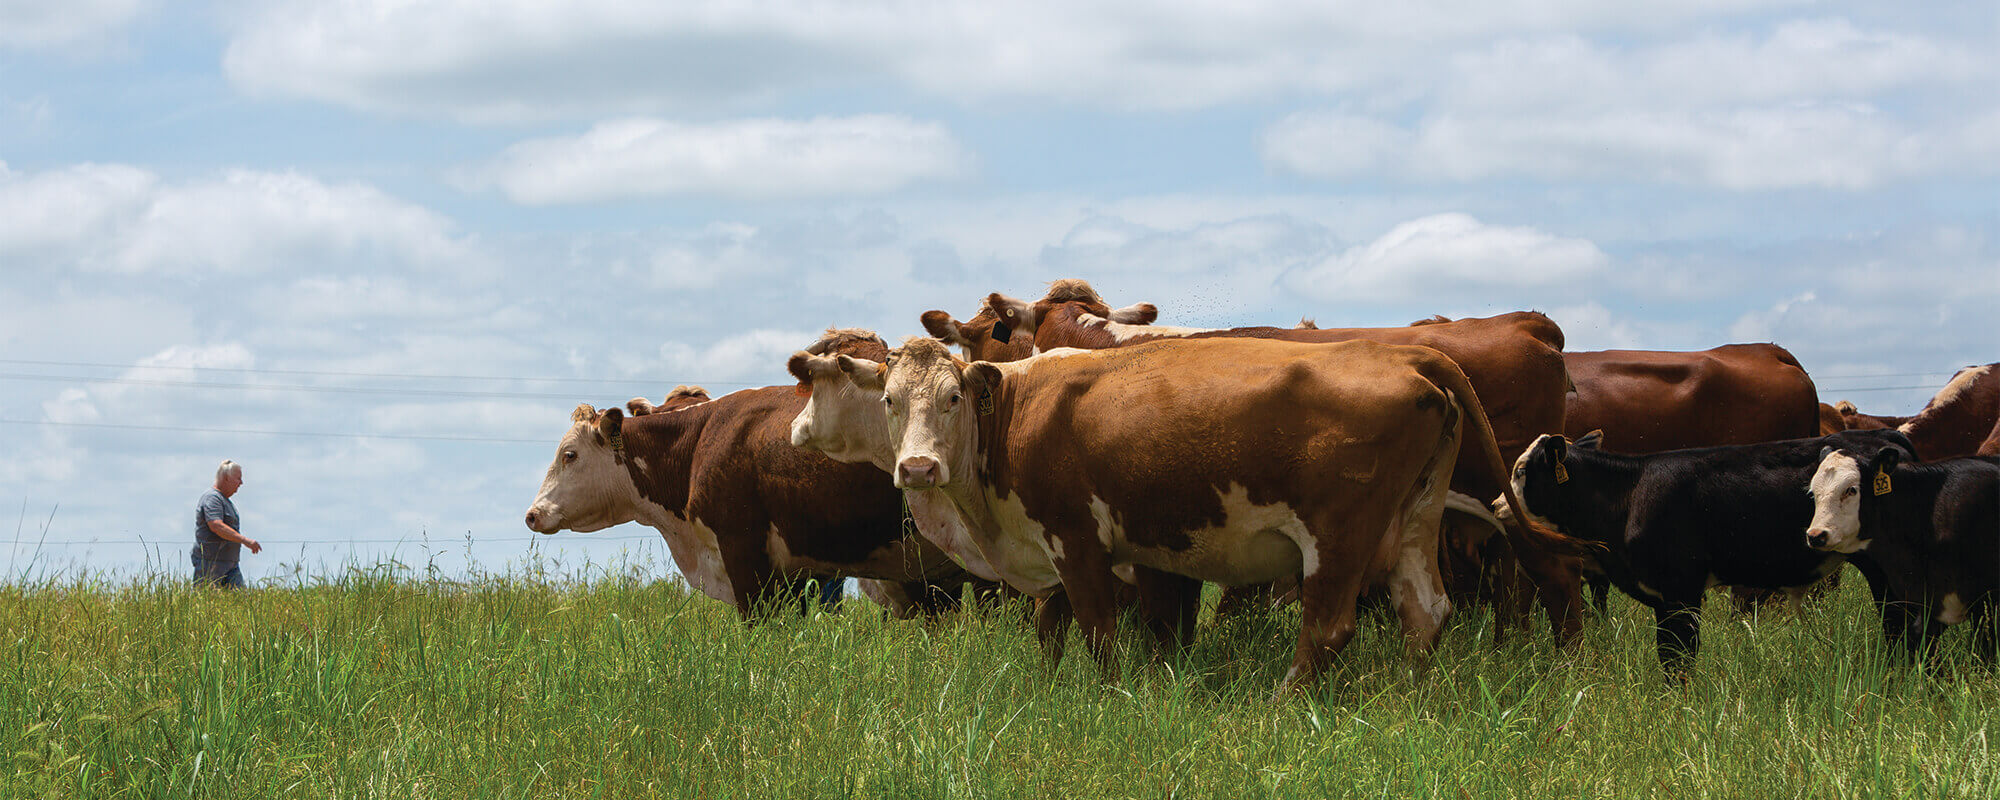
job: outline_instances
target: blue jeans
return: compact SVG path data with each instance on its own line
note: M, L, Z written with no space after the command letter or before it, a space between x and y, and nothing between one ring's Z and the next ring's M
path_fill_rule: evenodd
M243 588L245 584L238 563L205 559L197 555L191 555L194 571L194 581L199 585L209 585L227 588Z

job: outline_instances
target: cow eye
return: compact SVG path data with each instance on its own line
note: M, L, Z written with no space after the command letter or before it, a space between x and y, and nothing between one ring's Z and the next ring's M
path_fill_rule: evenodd
M886 407L894 408L893 398L885 394L882 399Z
M1844 491L1843 495L1844 497L1853 496L1858 494L1858 487L1850 486Z
M961 402L962 398L960 394L954 393L949 399L949 404L954 406Z
M563 454L563 459L564 463L573 463L577 458L577 452L573 451L565 451Z

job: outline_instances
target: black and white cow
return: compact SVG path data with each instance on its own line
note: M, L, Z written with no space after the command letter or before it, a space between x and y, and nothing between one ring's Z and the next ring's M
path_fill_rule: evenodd
M1872 565L1886 583L1885 632L1893 640L1900 637L1913 652L1933 642L1944 627L1975 620L1975 649L1989 664L1995 657L1995 635L1991 611L2000 582L2000 456L1976 456L1909 465L1894 448L1869 455L1847 449L1825 449L1809 485L1815 508L1805 543L1817 550L1851 555L1858 566Z
M1842 566L1845 555L1809 549L1801 535L1814 516L1811 498L1800 491L1818 466L1821 448L1830 445L1872 454L1886 447L1910 448L1908 439L1895 431L1851 431L1824 437L1631 455L1603 452L1594 433L1572 442L1561 436L1543 435L1517 461L1511 478L1526 516L1570 536L1602 543L1606 549L1597 558L1617 588L1655 610L1657 652L1669 675L1681 675L1693 661L1699 645L1699 612L1706 589L1721 584L1779 589L1811 585Z

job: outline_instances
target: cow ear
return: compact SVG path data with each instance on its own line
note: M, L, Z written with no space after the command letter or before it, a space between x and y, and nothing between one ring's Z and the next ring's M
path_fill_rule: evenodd
M1876 454L1872 461L1870 471L1872 473L1886 472L1893 471L1901 460L1902 452L1896 447L1885 447Z
M972 343L963 335L962 324L947 312L940 310L928 310L921 315L921 324L932 337L954 345L969 347Z
M965 388L976 397L987 397L998 391L1002 380L1002 374L998 367L989 362L977 361L967 366L962 377Z
M622 430L622 425L625 415L622 409L612 407L604 410L598 417L596 424L596 429L598 433L607 439L615 441L620 437Z
M640 397L636 397L627 401L626 408L630 415L634 417L643 416L647 415L653 412L655 407L646 398Z
M835 357L810 354L804 350L793 354L787 362L787 371L803 385L808 385L818 377L831 375L839 369Z
M857 387L866 390L879 391L884 389L887 369L886 365L871 360L858 358L843 354L835 357L839 367Z
M1123 324L1148 325L1154 322L1158 316L1157 307L1149 303L1139 303L1124 308L1113 310L1108 318L1112 321Z
M1566 437L1555 435L1548 435L1543 437L1540 448L1549 455L1553 462L1560 463L1566 458L1569 441Z
M1823 446L1819 452L1818 461L1822 462L1835 451L1834 447L1827 445L1828 446Z
M1026 302L996 292L989 295L984 306L999 319L999 323L1019 332L1033 337L1037 322L1034 308Z
M1602 429L1594 429L1576 440L1573 445L1578 448L1595 450L1601 449L1604 433Z

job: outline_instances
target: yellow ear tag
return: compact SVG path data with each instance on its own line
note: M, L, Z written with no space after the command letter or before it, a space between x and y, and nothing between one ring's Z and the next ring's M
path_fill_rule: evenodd
M1555 465L1555 469L1556 479L1558 484L1566 483L1569 478L1564 462L1559 460Z
M1877 496L1886 495L1892 491L1892 487L1891 478L1886 469L1880 469L1874 477L1872 485L1873 491L1873 495Z
M990 390L982 390L978 397L978 413L982 415L991 415L994 411L994 402L992 394Z

